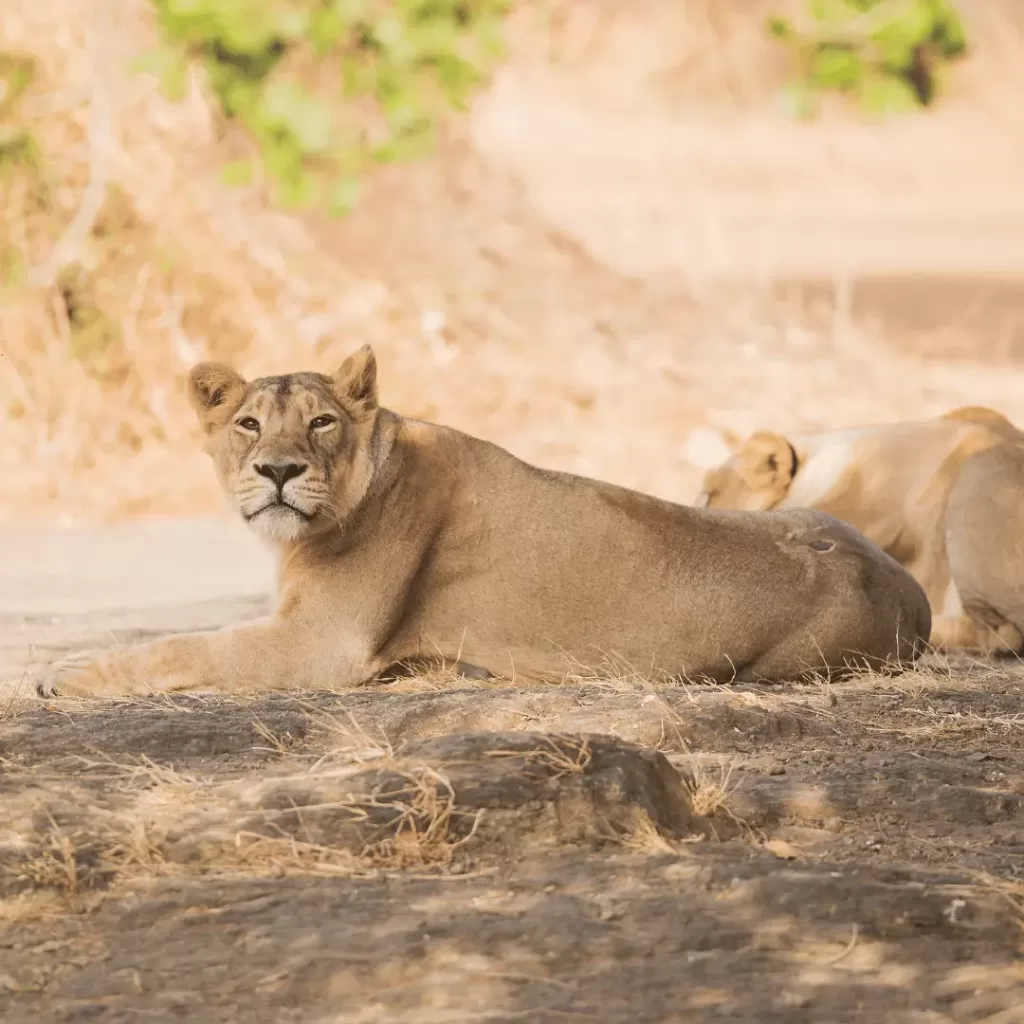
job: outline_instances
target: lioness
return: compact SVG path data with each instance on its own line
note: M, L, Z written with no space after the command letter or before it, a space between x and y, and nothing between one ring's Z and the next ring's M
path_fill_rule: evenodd
M272 616L216 632L173 636L58 668L40 685L42 694L132 693L205 687L306 688L363 684L400 665L436 659L468 670L558 680L575 666L598 667L603 658L644 673L736 680L789 680L818 670L912 661L929 635L930 613L924 592L896 562L846 524L809 510L762 514L700 511L592 480L531 467L497 446L442 426L406 419L379 406L375 355L364 346L332 376L301 372L247 382L227 365L203 363L190 372L190 394L222 485L245 522L279 551L279 596Z
M821 510L856 527L908 569L923 586L934 611L932 639L937 647L1019 651L1024 643L1024 522L1015 527L1024 512L1024 436L1007 418L990 409L975 406L956 409L933 420L786 436L762 430L743 440L727 435L724 461L706 472L696 507L759 510L804 506Z

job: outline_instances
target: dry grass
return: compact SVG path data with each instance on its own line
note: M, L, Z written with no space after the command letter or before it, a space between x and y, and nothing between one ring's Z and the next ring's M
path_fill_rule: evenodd
M449 869L458 850L474 837L482 812L468 813L455 807L455 794L446 776L427 765L392 765L389 787L375 789L369 796L351 796L322 805L295 807L299 826L280 824L282 815L267 811L260 831L241 830L235 833L234 844L222 844L211 869L283 872L288 871L363 874L380 870ZM355 845L317 842L304 837L303 815L328 812L346 825L359 828L365 840ZM375 824L383 814L387 824Z
M616 837L627 850L647 854L678 854L680 847L679 843L669 839L663 834L645 811L637 809L633 815L632 827L624 831L621 835Z
M506 444L528 458L686 500L699 474L680 452L689 428L709 418L740 430L786 413L795 427L937 411L961 400L985 400L1013 413L1022 382L1012 373L921 365L886 354L870 330L838 313L827 323L752 290L723 298L705 272L744 266L749 244L729 226L736 202L770 211L769 240L779 251L758 256L769 274L806 246L785 196L818 196L822 204L869 219L903 189L921 198L919 223L934 222L968 181L975 198L999 194L1003 178L1016 190L1019 147L1020 32L1005 3L974 4L979 56L958 71L956 94L939 114L892 129L867 127L838 114L812 130L786 125L771 113L768 95L783 71L758 29L757 3L741 16L710 0L648 1L642 20L607 5L557 5L549 34L557 66L536 66L538 25L527 17L515 34L509 71L468 131L497 164L484 169L459 146L422 168L384 174L363 212L338 229L269 212L255 193L227 191L218 178L224 144L200 82L176 106L128 65L155 40L147 0L11 0L4 9L4 48L36 57L40 72L16 114L40 145L41 165L8 169L0 193L0 255L17 249L29 272L5 291L0 309L0 415L4 422L5 518L104 519L147 513L212 511L221 507L180 388L185 367L200 357L230 358L248 373L334 365L359 339L379 349L387 401L407 414L438 417ZM568 241L579 238L616 264L655 250L643 218L692 247L682 254L655 253L703 295L698 306L678 293L667 303L591 262ZM523 174L528 200L516 199L502 169ZM528 114L530 133L512 130L515 111ZM569 233L559 241L531 205ZM651 142L670 136L679 144L671 154ZM889 238L874 244L876 256L895 249ZM555 84L540 104L530 90Z
M573 736L556 734L545 734L541 739L541 746L529 751L511 750L506 751L498 750L489 751L488 756L498 758L512 758L522 762L524 773L528 773L531 767L538 767L546 777L553 780L569 775L583 775L592 761L592 754L587 741Z
M732 777L733 767L731 763L723 765L709 766L698 760L694 760L691 780L686 780L694 813L703 817L708 817L728 811L729 799L737 786Z
M376 735L371 735L351 712L336 716L307 705L307 713L313 727L325 736L330 749L316 761L311 771L321 768L327 758L344 763L366 766L394 763L396 754L393 744L381 730L377 730Z
M108 760L87 762L86 767L101 768L114 783L99 804L84 790L62 812L62 825L51 818L43 830L18 834L24 857L2 860L0 879L73 897L116 880L201 874L366 874L386 870L449 870L458 851L475 836L482 812L458 809L452 785L444 774L429 765L396 761L380 767L381 781L366 792L346 793L346 781L360 769L306 771L299 776L265 775L256 783L211 782L155 765L143 758L136 764L117 764ZM260 806L258 793L294 792L294 801L284 810ZM309 832L313 821L326 822L333 841L317 839ZM334 794L326 800L310 803L308 794L322 791Z
M37 888L58 890L70 896L77 895L80 885L78 858L74 840L68 836L54 823L41 838L39 852L27 859L20 865L16 880L26 880Z
M182 771L142 755L125 760L102 755L74 756L73 784L52 790L34 785L31 771L19 773L25 792L11 805L7 836L23 855L0 858L0 881L75 896L130 879L195 875L370 874L392 870L465 871L469 862L459 855L473 840L487 811L461 806L448 772L464 766L452 761L438 767L396 747L384 733L368 729L352 714L327 714L299 700L311 720L301 747L292 746L254 715L253 728L263 742L253 749L273 755L265 768L251 770L239 779L219 779ZM590 771L594 755L586 737L547 731L523 749L490 749L484 756L509 762L510 772L550 784L582 776ZM731 765L709 766L693 755L684 779L696 815L734 819L727 804L734 788ZM607 838L635 851L665 852L679 847L641 814L610 828ZM38 826L40 806L52 808L42 829Z

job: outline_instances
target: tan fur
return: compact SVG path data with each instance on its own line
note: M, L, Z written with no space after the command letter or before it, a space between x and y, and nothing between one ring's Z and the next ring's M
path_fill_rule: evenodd
M250 688L348 686L366 683L398 665L438 659L470 671L550 679L610 667L646 674L744 680L797 678L818 670L913 661L930 632L930 613L923 591L896 563L847 525L808 509L757 515L692 509L589 479L533 468L494 445L444 427L405 419L377 405L375 361L364 348L331 377L303 373L247 383L227 367L203 364L191 376L193 398L218 475L233 505L280 553L278 606L269 618L217 632L170 637L54 671L40 691L81 694L141 692L211 687Z
M990 448L968 459L951 490L945 520L945 540L950 569L956 584L965 614L1000 637L1004 645L1018 652L1024 645L1024 445L1005 442Z
M1004 435L1018 437L1020 432L1010 420L998 411L982 406L964 406L952 410L942 415L942 419L988 424Z
M932 638L936 646L985 650L1020 649L1024 641L1024 607L1000 618L992 608L1008 608L1005 594L983 615L979 610L989 589L1011 590L1024 571L1024 562L1009 557L1016 543L1010 520L992 501L981 500L980 474L989 474L988 490L1005 494L1006 466L1021 458L1023 435L1004 415L980 406L957 408L933 420L786 437L761 431L746 442L733 443L734 454L723 465L707 471L698 504L710 508L767 509L809 506L851 523L907 568L924 587L933 610ZM780 452L790 451L797 468L792 474ZM946 509L957 487L956 517ZM786 464L785 472L772 472L772 464ZM962 597L969 577L971 602ZM986 586L980 584L978 571L985 573ZM770 460L762 454L770 447L774 453ZM997 448L1001 456L982 457Z

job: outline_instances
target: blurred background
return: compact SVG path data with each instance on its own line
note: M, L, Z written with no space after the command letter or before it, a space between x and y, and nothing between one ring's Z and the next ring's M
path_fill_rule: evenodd
M1017 0L29 0L4 0L0 24L0 512L3 520L63 524L221 511L221 500L184 395L184 373L199 358L228 359L249 376L304 368L329 371L363 341L377 348L383 403L404 414L441 421L497 442L524 458L689 502L701 478L694 428L831 427L935 415L957 404L984 403L1024 422L1024 5Z

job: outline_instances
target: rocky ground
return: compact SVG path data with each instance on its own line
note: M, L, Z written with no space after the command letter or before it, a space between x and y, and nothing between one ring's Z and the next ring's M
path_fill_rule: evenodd
M263 607L271 566L238 532L210 521L8 536L5 560L25 599L4 596L0 649L7 686L0 704L0 1018L4 1021L376 1022L551 1021L943 1022L1005 1024L1024 1020L1024 878L1024 718L1019 665L930 659L913 673L789 687L652 686L640 678L574 679L555 687L423 678L361 690L43 704L23 694L32 664L71 648L242 619ZM63 564L60 589L45 582Z

